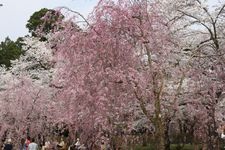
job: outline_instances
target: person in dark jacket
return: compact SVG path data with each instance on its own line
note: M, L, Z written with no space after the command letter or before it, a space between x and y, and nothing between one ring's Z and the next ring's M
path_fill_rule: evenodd
M20 145L20 149L18 150L26 150L26 148L25 139L23 138L22 137Z
M4 149L2 150L12 150L13 149L12 140L10 139L8 139L6 144L4 145Z

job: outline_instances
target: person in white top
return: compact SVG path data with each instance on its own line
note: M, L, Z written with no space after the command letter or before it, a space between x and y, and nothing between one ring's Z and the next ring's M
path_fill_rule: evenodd
M31 142L28 146L28 150L38 150L38 146L35 142L35 139L33 138L32 137Z
M61 138L60 144L59 142L57 145L57 147L60 149L65 149L65 143L62 137Z
M79 138L77 138L77 142L75 143L75 147L78 148L79 148L80 144L81 146Z
M225 138L225 134L223 132L221 135L221 138L225 139L223 138Z
M44 146L42 146L42 150L46 150L50 149L51 144L50 141L46 141Z
M225 125L220 125L218 129L217 130L218 135L219 133L220 138L225 139Z
M225 129L223 129L221 134L221 138L224 139L225 139Z

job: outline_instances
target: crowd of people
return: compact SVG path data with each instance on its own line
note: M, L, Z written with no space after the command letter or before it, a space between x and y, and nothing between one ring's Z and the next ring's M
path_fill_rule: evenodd
M60 141L56 140L54 141L50 141L49 139L45 141L43 145L39 144L35 140L35 138L30 138L29 135L26 139L22 138L19 145L19 148L15 147L15 145L13 143L11 138L6 139L2 148L2 150L12 150L16 149L23 150L81 150L85 149L84 145L81 144L79 138L77 138L77 140L70 145L68 145L68 143L64 141L63 137L61 137Z

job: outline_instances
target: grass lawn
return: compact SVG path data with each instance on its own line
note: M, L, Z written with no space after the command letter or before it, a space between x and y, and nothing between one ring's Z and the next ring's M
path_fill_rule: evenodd
M185 144L184 147L180 148L178 148L178 145L174 144L173 144L170 146L171 150L194 150L194 146L189 144ZM156 150L153 148L154 147L150 145L145 147L139 146L137 146L133 149L136 150Z
M179 148L177 144L171 144L170 146L171 150L194 150L194 145L189 144L185 144L184 147L180 148ZM149 145L145 147L141 146L137 146L133 149L136 150L156 150L152 147L154 146ZM224 146L221 146L221 150L225 150L225 148L222 147ZM199 150L201 150L201 146L199 146Z

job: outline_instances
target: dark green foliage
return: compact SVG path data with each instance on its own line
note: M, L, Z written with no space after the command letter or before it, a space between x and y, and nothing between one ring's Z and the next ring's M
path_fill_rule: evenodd
M28 29L31 34L32 32L32 36L36 36L35 32L40 25L42 25L44 22L43 18L48 11L48 9L46 8L44 8L39 11L33 13L33 14L28 21L28 24L27 22L26 26Z
M179 148L179 146L175 144L171 144L173 145L170 145L170 150L194 150L194 145L186 144L181 148ZM133 149L138 150L155 150L155 148L151 145L149 145L144 147L142 146L137 146ZM199 150L201 149L201 145L199 145Z
M1 66L4 65L8 68L12 65L11 64L10 60L13 60L18 59L23 52L22 49L22 38L18 38L16 42L15 42L11 40L8 37L4 40L6 41L1 42L0 47L0 64Z
M32 35L33 36L37 37L39 35L36 32L37 29L39 29L42 31L40 32L45 34L49 33L55 26L57 21L61 18L63 18L62 14L56 11L51 9L44 8L34 13L33 14L28 21L28 24L27 22L26 26L29 30L29 31ZM40 38L44 38L42 35Z

